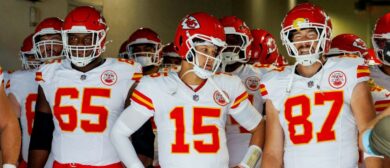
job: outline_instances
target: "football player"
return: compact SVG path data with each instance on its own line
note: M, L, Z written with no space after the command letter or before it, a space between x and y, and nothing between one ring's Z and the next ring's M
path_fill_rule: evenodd
M34 47L37 53L38 59L45 62L45 61L49 61L55 59L60 59L64 58L63 49L62 37L61 32L62 20L56 17L50 17L52 18L47 18L42 21L37 27L35 32L33 38Z
M105 59L101 56L105 49L107 28L105 20L97 10L91 7L84 6L73 9L67 16L62 27L63 43L66 59L60 60L54 60L42 65L36 73L36 80L39 85L35 112L34 125L30 141L28 165L32 168L42 168L47 160L50 150L54 159L52 168L73 167L89 167L122 168L120 161L110 141L109 133L113 124L124 108L130 104L131 86L142 76L141 65L129 60L109 58ZM141 134L132 136L133 142L138 154L142 155L141 159L150 163L153 156L153 143L154 137L150 124Z
M226 143L226 135L225 128L226 118L230 115L247 130L252 133L251 145L248 150L247 154L240 164L245 167L253 167L261 154L259 134L261 130L259 124L262 117L253 107L250 103L245 88L238 77L221 74L215 74L221 62L221 51L226 47L224 30L218 19L206 13L196 13L185 16L181 21L177 29L174 43L178 53L182 59L180 72L159 73L143 77L131 96L132 104L121 115L115 124L111 134L112 141L118 152L124 164L128 167L143 167L133 151L133 146L126 139L146 121L153 116L157 126L160 167L180 168L219 167L228 167L229 159Z
M63 22L60 18L46 18L38 24L33 35L25 39L20 53L23 67L22 70L16 71L11 74L9 82L7 85L9 94L8 95L15 109L18 113L20 120L22 131L22 160L19 166L20 168L27 167L28 153L30 137L32 131L34 115L34 110L37 97L38 85L35 80L35 74L37 69L42 62L52 59L57 59L61 58L62 50L62 41L61 30ZM46 167L51 167L52 163L51 157L47 162ZM36 54L39 49L40 51L40 55ZM33 42L35 37L36 39L34 44Z
M160 65L162 61L162 54L161 56L162 44L160 38L156 32L149 28L140 28L133 32L127 41L128 42L127 47L127 51L130 58L141 64L144 75L147 75L158 72Z
M222 53L222 71L239 77L246 88L249 100L259 113L263 113L263 104L264 102L259 91L260 82L260 78L267 72L266 68L260 67L261 66L254 67L249 64L246 64L250 57L251 45L253 39L250 28L239 18L235 16L224 16L220 21L225 31L227 47ZM243 158L249 146L251 138L251 133L240 125L233 117L229 116L226 125L227 143L229 154L229 167L237 166ZM264 140L264 134L261 134L260 139ZM261 127L264 131L264 122L262 122ZM263 144L262 140L260 148Z
M375 102L375 108L378 113L382 112L385 109L390 106L390 47L390 35L389 37L390 30L389 25L390 27L390 13L386 13L386 14L379 18L376 22L373 32L372 38L372 42L376 57L382 62L382 64L371 66L370 65L371 77L377 89L376 95L372 94ZM390 160L387 156L385 159L384 165L390 167Z
M174 44L173 43L169 43L165 45L164 46L162 50L162 63L160 68L160 72L164 72L171 71L171 70L176 72L180 71L181 59L181 58L176 52L174 48Z
M10 100L15 111L20 119L20 121L22 132L22 159L19 164L19 168L26 168L29 141L32 129L32 125L34 116L34 110L36 99L38 86L35 80L35 71L42 62L36 59L36 52L33 46L33 34L26 37L21 48L20 53L20 57L22 64L22 70L19 70L12 73L7 84L7 91L9 99Z
M253 37L253 41L252 41L250 62L262 64L271 64L269 65L275 64L276 61L279 56L279 52L276 43L276 41L272 35L267 31L263 29L254 29L250 31Z
M390 13L388 13L383 16L377 20L375 27L373 31L372 43L377 57L382 63L381 65L375 65L370 67L371 77L375 82L378 86L382 87L387 90L390 90L390 36L388 35L390 32L390 28L387 26L390 26ZM390 100L384 100L386 101L375 102L375 106L377 109L377 111L382 111L390 105ZM386 98L390 96L390 94L386 94L381 98Z
M251 46L251 55L250 59L247 63L253 64L254 67L264 69L266 73L276 68L285 66L286 63L283 56L279 54L275 39L274 38L268 31L261 29L254 29L251 31L253 38L253 40Z
M310 3L301 3L288 12L282 23L281 37L291 57L295 58L296 62L293 66L289 66L279 71L274 71L266 74L262 81L261 90L263 96L266 100L266 113L267 117L265 143L262 167L295 167L306 168L337 167L341 168L348 167L357 167L358 161L358 133L362 133L368 124L375 116L369 87L367 83L369 76L369 69L364 64L364 59L357 57L331 57L326 60L324 56L329 49L332 26L330 19L322 9ZM378 164L377 160L366 159L367 164Z

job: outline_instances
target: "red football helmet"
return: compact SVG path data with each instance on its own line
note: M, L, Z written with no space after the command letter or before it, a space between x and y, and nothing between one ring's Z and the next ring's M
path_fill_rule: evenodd
M161 52L162 48L161 40L156 32L149 28L140 28L136 30L136 31L132 33L128 40L127 49L128 54L132 60L133 59L144 67L153 65L158 66L161 64L162 58ZM136 46L139 45L144 45L148 46L141 50L137 51L136 50ZM151 50L149 51L142 51L144 50Z
M35 58L37 54L36 51L33 46L33 34L31 34L25 38L22 46L19 53L20 59L22 62L22 68L26 70L29 69L33 69L38 68L41 63L42 62Z
M373 48L369 48L368 50L368 54L366 54L366 56L364 58L367 64L371 66L374 65L381 65L382 63L382 61L377 58L379 57L377 57Z
M330 38L332 29L331 20L322 9L310 3L303 3L298 5L288 12L284 19L282 23L281 38L288 51L288 54L296 59L297 63L307 66L313 64L319 59L321 55L326 54L329 49L330 45ZM311 29L315 30L318 36L316 40L309 40L293 42L292 38L294 32L302 30L303 29ZM298 50L295 45L299 44L303 45L310 44L309 54L300 54Z
M127 52L127 48L126 48L128 44L128 41L127 40L123 42L120 47L118 57L121 58L129 59L128 53Z
M290 65L289 64L288 60L283 56L281 55L279 55L276 60L275 65L277 67L282 67Z
M221 54L222 50L226 47L225 39L225 33L223 27L217 18L206 13L199 12L188 15L182 19L176 31L174 43L175 49L180 56L188 62L194 65L194 71L197 76L204 79L209 77L214 74L217 70L221 62ZM195 47L197 45L212 45L217 47L217 52L215 56L209 55L196 50ZM205 65L199 65L196 55L198 54L205 55L207 58ZM208 61L213 61L213 65L211 70L207 70L206 67Z
M223 51L222 56L222 63L225 64L232 64L236 62L240 62L244 63L248 61L250 57L250 45L253 39L250 29L245 23L245 22L235 16L227 16L220 19L221 24L224 26L224 30L226 35L226 38L227 48Z
M331 43L331 47L328 53L327 54L328 57L333 55L348 54L355 54L363 58L368 54L366 43L359 37L357 35L351 34L340 34L332 39Z
M377 20L373 33L372 38L372 43L376 54L379 60L380 59L381 60L383 64L390 66L390 13L388 13L383 16Z
M259 62L262 64L274 64L279 56L279 54L275 39L274 38L270 33L265 30L261 29L253 29L252 32L253 40L251 50L251 62Z
M105 43L107 30L107 26L103 17L97 10L92 7L86 6L82 6L74 9L68 14L65 20L63 27L63 37L64 47L65 53L68 59L75 65L79 67L83 67L87 65L102 54L105 50ZM77 34L91 34L92 38L86 38L89 39L82 42L86 44L70 44L69 36Z
M168 68L171 67L176 66L180 66L181 62L181 58L176 52L174 48L174 44L173 43L169 43L165 45L164 46L162 50L163 59L162 63L162 67Z
M44 61L61 58L63 57L63 44L61 30L63 25L63 21L60 19L56 17L51 17L45 19L39 23L35 30L35 32L33 36L33 41L34 47L37 52L37 59ZM44 38L41 36L49 36L47 35L52 35L52 37L48 37Z

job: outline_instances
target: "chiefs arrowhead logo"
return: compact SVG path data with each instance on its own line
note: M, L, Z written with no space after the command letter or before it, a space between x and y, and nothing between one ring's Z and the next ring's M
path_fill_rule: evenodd
M353 42L353 46L361 49L366 50L367 48L365 43L362 39L358 38Z
M341 88L346 84L347 80L347 78L344 72L340 71L336 71L332 72L329 76L328 81L330 86L336 89L340 89Z
M269 54L275 52L277 48L275 40L269 36L268 35L268 40L267 38L266 42L268 49L268 53L266 54ZM269 55L266 56L269 57Z
M100 78L101 78L102 83L108 86L114 85L116 83L117 79L117 75L114 71L110 70L107 70L102 73Z
M245 82L246 87L250 90L253 91L257 91L259 89L260 85L260 78L259 78L256 76L251 76L247 78Z
M219 91L215 91L213 95L214 100L218 105L223 106L227 105L229 103L227 102L226 102L222 95ZM228 98L229 98L228 94L224 91L223 91L227 97Z
M191 16L186 17L183 21L182 24L183 29L196 29L200 28L199 22L193 17Z

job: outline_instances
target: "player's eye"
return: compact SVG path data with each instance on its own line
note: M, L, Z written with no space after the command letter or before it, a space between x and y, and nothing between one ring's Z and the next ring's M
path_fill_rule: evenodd
M71 44L78 44L78 38L74 36L69 36L69 38L68 43Z
M83 41L84 45L92 45L92 37L87 37L86 38L85 37Z

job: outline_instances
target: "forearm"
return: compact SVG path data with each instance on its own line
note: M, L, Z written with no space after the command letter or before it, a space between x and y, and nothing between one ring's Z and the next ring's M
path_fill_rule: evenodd
M135 149L132 142L129 138L147 121L148 121L151 116L150 114L138 111L130 107L125 110L117 120L114 125L111 131L110 137L113 145L117 151L118 154L123 163L127 166L125 167L133 168L144 167L138 157Z
M28 166L30 168L43 168L45 166L46 162L48 159L50 151L46 150L42 150L36 149L35 150L31 150L29 151Z
M5 164L7 163L16 165L17 162L19 157L20 151L21 139L21 135L20 128L18 122L15 117L15 119L9 119L8 123L4 129L1 135L1 143L2 155L3 163Z
M382 168L384 164L383 163L384 159L380 157L369 157L364 159L365 167L368 168Z
M252 136L251 138L250 145L255 145L261 148L265 147L264 146L265 136L265 121L263 118L257 127L256 127L255 131L252 132Z
M51 150L51 146L53 135L54 125L52 117L53 116L49 113L45 113L37 111L35 114L34 123L34 125L31 136L29 148L29 153L28 164L30 168L42 168L45 164L48 158L49 154Z

